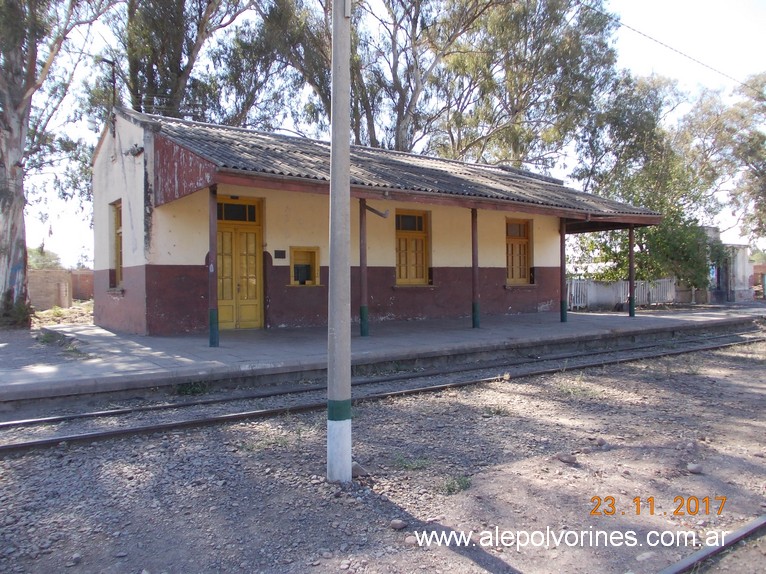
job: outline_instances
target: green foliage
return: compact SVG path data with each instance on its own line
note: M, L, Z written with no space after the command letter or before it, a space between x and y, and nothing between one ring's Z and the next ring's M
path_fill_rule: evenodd
M722 153L723 125L719 120L722 110L714 94L703 93L690 113L683 117L677 126L665 126L665 114L676 106L681 97L671 83L658 78L637 79L625 74L616 80L612 90L589 120L578 148L582 165L572 173L587 191L651 209L664 215L660 225L635 230L637 279L652 280L672 275L687 285L702 288L707 287L709 265L716 249L699 223L709 221L721 208L715 193L732 178L733 166ZM597 273L595 278L606 280L628 279L628 232L610 232L580 239L578 247L586 260L612 264Z
M716 260L711 257L718 257L717 243L709 240L704 229L695 220L686 218L678 214L668 214L658 226L635 229L636 250L635 254L636 276L637 280L652 280L668 277L674 277L685 284L699 288L707 288L709 264ZM591 243L582 242L581 246L593 262L606 264L590 275L593 279L605 281L627 280L629 275L628 246L628 234L625 230L595 234L588 238L582 237Z
M740 94L744 99L732 108L728 117L728 132L730 136L731 155L741 170L732 194L732 199L735 207L743 216L744 223L753 235L764 237L766 233L766 72L747 79L747 87L740 88Z
M128 90L131 107L137 111L168 116L184 116L203 121L209 118L207 105L216 88L194 72L203 49L215 33L231 25L244 10L247 4L244 0L224 0L220 2L208 2L204 0L171 0L160 2L145 0L129 0L109 17L108 23L118 43L108 49L108 59L115 62L117 72Z
M31 306L27 303L22 301L14 300L10 291L6 291L0 302L0 327L27 328L31 325L31 318L34 312Z
M285 82L298 92L304 86L310 89L310 95L301 102L295 99L291 102L293 115L298 122L325 128L329 125L330 91L331 30L330 32L331 5L326 3L318 7L309 7L301 0L274 0L265 8L258 8L263 19L262 33L266 44L272 51L272 57L285 67Z
M289 91L284 86L292 81L286 77L286 64L274 57L275 31L272 27L267 28L264 24L247 21L219 37L210 52L210 58L214 65L213 71L201 75L202 80L196 88L197 104L210 112L211 119L223 124L271 130L280 126L285 121L287 110L286 102ZM284 37L284 31L278 37Z
M92 169L90 161L93 155L94 147L81 139L75 140L59 138L60 145L68 160L61 171L54 176L54 187L57 191L60 198L67 200L75 200L79 201L80 211L84 211L84 206L92 203Z
M574 137L591 111L594 100L607 89L614 72L615 55L612 45L612 35L616 26L614 20L604 13L602 2L590 2L596 10L587 8L575 0L525 0L518 2L502 2L484 14L474 32L463 36L439 76L437 91L447 110L438 120L438 131L429 147L441 156L492 163L533 164L546 168L551 167Z
M63 269L59 255L45 248L43 243L38 248L28 248L28 267L31 269Z
M766 263L766 252L756 247L752 249L751 256L752 261L753 259L754 264L762 264Z
M435 80L447 55L453 52L459 38L477 29L483 14L506 2L502 1L478 2L470 0L418 0L411 2L383 0L380 7L359 2L353 16L351 78L352 107L351 116L355 143L412 152L418 142L431 136L436 117L444 111L437 97ZM311 95L298 112L299 120L324 128L328 125L330 105L331 16L329 2L318 5L300 0L274 0L263 13L265 34L271 39L277 57L291 68L290 76L296 85L310 87Z
M394 465L399 469L412 471L415 470L422 470L428 467L432 462L426 458L420 458L404 457L402 454L398 453L394 460Z
M29 199L25 178L29 173L51 165L52 153L58 147L65 155L69 144L62 138L55 137L51 126L66 113L60 111L85 52L83 45L89 43L91 26L110 8L114 0L92 0L88 2L62 1L3 0L0 4L0 225L9 230L0 240L0 291L3 295L0 320L29 324L26 281L27 259L24 233L23 210Z
M59 337L51 331L44 331L37 335L36 340L41 343L46 344L51 344L59 342Z
M449 477L445 482L444 490L447 495L453 495L466 490L470 487L472 482L470 477L462 475L459 476Z
M210 384L205 381L194 381L190 382L178 384L175 388L178 395L185 396L194 396L208 393L210 389Z

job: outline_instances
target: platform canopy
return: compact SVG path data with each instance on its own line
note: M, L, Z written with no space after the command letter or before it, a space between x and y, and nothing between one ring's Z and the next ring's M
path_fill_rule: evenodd
M565 222L567 234L655 225L661 221L661 215L650 210L611 200L565 186L561 180L507 166L469 163L377 148L351 146L351 192L353 197L368 199L384 199L559 216ZM224 183L303 192L329 193L330 169L330 143L324 141L143 114L118 108L115 112L155 133L156 204L160 205L188 195L211 185Z

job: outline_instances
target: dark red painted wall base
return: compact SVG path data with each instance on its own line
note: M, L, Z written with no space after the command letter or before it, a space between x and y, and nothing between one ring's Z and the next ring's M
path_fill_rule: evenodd
M471 268L433 268L433 286L396 286L394 268L368 267L369 316L372 321L417 318L442 318L470 316L472 311ZM328 269L321 268L320 286L289 287L289 267L273 267L268 259L265 266L266 292L266 327L326 325ZM537 267L535 271L535 284L516 287L505 287L505 268L480 269L480 308L482 314L497 315L545 311L559 311L559 268ZM359 290L359 270L357 266L351 270L351 316L358 321L360 301Z
M95 270L94 275L94 320L95 324L110 330L121 332L140 334L147 334L146 324L145 267L125 267L123 271L123 278L122 285L118 288L110 288L110 276L114 272L110 270Z
M125 268L122 290L109 290L109 271L96 271L94 277L95 300L94 317L97 325L120 332L155 335L171 335L208 332L208 274L206 266L151 266ZM370 267L368 271L369 313L371 321L387 320L465 317L472 315L471 268L436 268L432 270L433 286L396 286L394 268ZM289 267L274 266L267 252L264 257L264 323L267 328L326 325L328 268L321 268L319 286L289 286ZM505 286L505 269L493 268L480 270L480 307L482 315L498 315L559 310L559 269L554 267L536 267L535 284L516 287ZM359 321L359 268L351 269L352 277L351 311L354 320Z
M147 305L147 332L152 335L169 335L208 331L208 269L204 266L163 266L151 265L146 267Z
M208 305L207 301L208 281L206 266L162 266L152 265L143 267L128 267L123 269L123 281L120 288L114 289L109 287L110 270L95 271L94 276L94 323L102 327L119 332L154 335L172 335L208 331Z

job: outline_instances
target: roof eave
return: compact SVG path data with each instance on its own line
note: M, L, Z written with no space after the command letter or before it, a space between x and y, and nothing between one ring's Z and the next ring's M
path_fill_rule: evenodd
M662 215L658 214L623 214L618 216L603 217L591 215L590 218L583 220L568 220L566 224L566 230L567 234L574 234L616 230L627 229L631 226L635 227L646 227L656 225L662 222Z
M661 220L661 216L654 214L613 214L607 215L555 206L527 203L505 199L466 196L455 194L429 192L380 186L351 185L351 195L356 198L379 200L392 200L404 202L451 206L499 211L517 212L560 217L569 220L574 229L579 229L576 224L586 227L581 231L570 231L574 233L607 229L623 229L630 225L641 226L655 225ZM270 173L256 172L219 166L213 181L218 184L243 185L256 185L262 188L309 193L329 194L329 181L322 179L313 179Z

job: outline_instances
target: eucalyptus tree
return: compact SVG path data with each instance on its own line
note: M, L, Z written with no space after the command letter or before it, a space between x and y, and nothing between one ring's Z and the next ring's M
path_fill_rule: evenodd
M255 9L262 18L264 33L270 40L275 59L286 66L285 75L293 89L287 103L295 115L297 124L309 123L318 126L318 132L329 126L330 93L331 31L331 8L329 2L310 2L307 6L303 0L273 0L267 4L256 4ZM302 92L304 86L310 91L307 95Z
M294 87L287 73L287 66L274 57L272 29L267 30L259 20L248 19L219 35L207 53L213 70L200 73L201 84L209 87L206 93L210 96L199 106L209 121L229 125L267 130L274 130L286 123L289 110L285 104ZM199 98L200 90L193 95Z
M392 121L380 127L386 147L402 151L412 151L421 140L430 138L435 121L441 109L435 80L446 59L456 50L464 37L469 36L479 28L484 16L502 11L504 6L513 6L515 2L465 0L408 2L404 0L385 0L386 13L377 14L368 7L376 34L371 35L370 42L375 52L382 55L377 64L377 84L383 97L382 110Z
M693 287L706 287L709 262L720 250L709 241L701 224L709 223L721 207L717 192L732 178L732 163L721 158L725 143L724 123L719 115L725 111L715 104L710 94L703 93L687 114L674 121L671 115L687 97L677 91L673 82L660 78L635 78L623 72L591 114L578 142L579 166L571 174L586 191L655 210L664 216L660 225L636 230L636 268L639 279L656 279L670 274ZM604 267L597 277L611 280L627 278L628 269L628 240L625 233L609 232L580 237L580 250L593 260L611 264Z
M52 143L49 126L67 93L82 53L68 50L75 44L87 42L90 27L113 5L112 0L47 0L0 0L0 322L29 324L27 281L27 256L24 208L26 203L25 180L29 159Z
M161 2L150 0L127 0L109 17L109 25L116 43L106 49L106 54L116 67L116 71L127 90L131 107L137 111L170 116L188 115L197 119L204 119L207 104L215 98L215 88L202 80L196 72L204 49L215 35L229 26L250 6L250 0L165 0Z
M592 1L587 7L577 0L520 0L500 4L482 14L477 24L455 44L436 80L436 94L443 107L435 137L431 140L430 149L442 156L491 163L530 164L545 168L557 163L589 115L594 102L610 87L616 58L612 42L617 20L606 12L600 0Z
M730 147L731 155L739 168L739 177L731 195L735 208L742 216L747 229L754 235L762 237L766 236L766 73L762 73L748 79L744 86L738 90L742 100L732 107L728 128L731 140Z
M378 2L359 2L354 13L351 86L352 94L352 126L356 143L390 148L402 151L412 151L421 139L429 137L433 119L440 109L435 97L433 78L460 38L474 28L484 13L511 0L382 0ZM312 96L303 108L303 118L322 127L327 125L330 106L330 24L328 3L299 0L275 0L260 10L265 27L281 32L274 35L276 55L296 73L295 82L310 87Z

